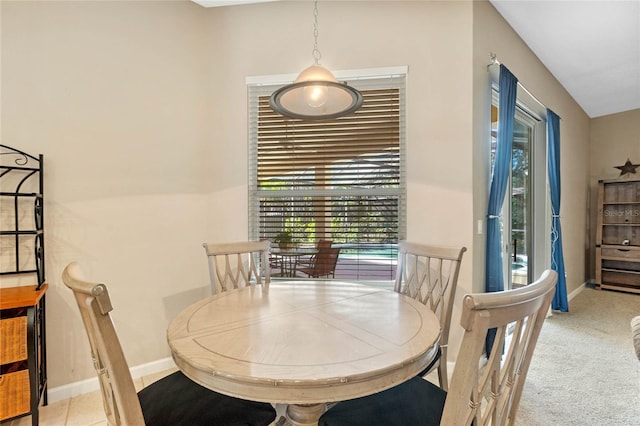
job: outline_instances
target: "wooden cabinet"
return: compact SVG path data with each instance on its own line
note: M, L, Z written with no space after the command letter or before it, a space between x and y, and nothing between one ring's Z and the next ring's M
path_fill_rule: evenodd
M640 293L640 179L633 179L599 180L598 205L598 214L596 236L596 282L601 288L618 290L636 293Z
M46 283L41 286L27 286L0 288L0 421L31 414L33 425L38 425L38 407L41 400L47 405L47 390L45 354L45 294L47 287Z
M34 156L4 145L0 145L0 276L14 283L7 287L3 281L0 290L0 422L31 414L33 426L38 424L38 407L41 401L47 405L47 374L46 363L45 296L46 290L44 260L44 236L43 155Z

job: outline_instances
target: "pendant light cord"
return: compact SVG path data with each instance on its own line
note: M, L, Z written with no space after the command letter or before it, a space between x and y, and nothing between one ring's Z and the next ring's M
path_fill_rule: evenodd
M303 70L292 84L285 85L274 91L269 98L269 105L274 112L290 118L308 120L325 120L337 118L350 114L357 110L362 106L364 99L361 93L356 89L343 82L338 82L334 75L327 69L320 65L321 54L318 45L318 0L314 0L313 15L313 32L314 42L312 54L315 60L315 64Z
M314 9L313 13L314 21L314 29L313 33L314 37L314 48L312 53L314 58L315 65L318 65L321 58L321 54L318 48L318 11L317 6L318 0L314 0Z

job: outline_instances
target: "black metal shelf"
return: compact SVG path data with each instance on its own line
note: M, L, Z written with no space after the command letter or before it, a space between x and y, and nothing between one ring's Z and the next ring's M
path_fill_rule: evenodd
M16 165L15 166L9 165L1 165L0 163L0 170L11 170L32 171L40 171L40 167L27 167ZM9 147L3 146L5 145L0 145L0 146L5 147L18 153L21 155L31 158L36 159L37 161L36 157L30 156L30 155Z
M36 193L25 193L5 192L0 192L0 196L15 197L30 197L43 198L42 194Z
M3 245L3 255L14 259L2 263L1 276L27 274L34 276L35 286L0 287L2 304L1 320L16 316L27 316L27 327L25 339L27 354L27 362L17 360L2 367L21 375L28 370L29 384L28 388L8 388L6 392L14 398L28 398L30 411L24 412L23 408L2 417L2 422L26 415L31 415L31 424L35 426L39 424L38 405L48 405L47 389L45 292L48 287L45 281L45 273L43 163L43 155L35 156L4 145L0 145L0 182L4 191L0 192L3 204L3 215L14 216L8 221L3 223L0 232ZM26 305L13 306L13 295L20 303L31 299L23 297L27 292L34 300ZM25 245L32 251L30 255L25 247L20 248ZM5 191L14 188L13 192Z
M0 178L4 191L0 192L0 197L10 197L14 199L13 206L13 222L10 230L5 224L0 232L0 236L7 237L16 237L12 249L13 261L5 263L0 275L21 274L36 274L36 288L39 289L45 281L44 242L44 231L43 220L44 214L43 167L44 163L42 155L34 156L14 148L4 145L0 145ZM20 243L23 236L34 236L34 246L33 261L23 262L21 258ZM21 222L30 214L33 218L31 224ZM33 203L20 202L19 199L28 199L33 198ZM8 188L15 188L15 191L7 191ZM31 209L24 215L24 209Z
M0 235L40 235L44 234L44 230L20 230L16 231L0 231Z

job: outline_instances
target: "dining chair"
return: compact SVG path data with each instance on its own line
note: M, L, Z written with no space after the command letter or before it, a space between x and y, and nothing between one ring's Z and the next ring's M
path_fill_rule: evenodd
M312 261L312 265L308 267L299 268L296 270L312 278L330 277L335 279L335 272L339 255L341 248L336 248L333 247L329 248L320 248L316 254Z
M631 319L631 325L633 344L637 358L640 360L640 316L637 316Z
M136 394L134 383L110 314L113 309L107 288L104 284L86 281L77 263L73 262L66 267L62 274L63 283L73 291L88 337L94 367L97 373L106 416L109 425L152 426L199 425L203 426L218 425L268 425L275 421L276 411L270 404L243 400L214 392L194 382L179 371L173 373L149 385Z
M447 391L419 376L397 386L369 396L338 403L321 416L319 426L369 425L376 424L390 426L421 425L425 426L438 425L455 426L472 425L502 425L514 423L527 373L540 331L552 300L557 279L556 271L547 270L533 284L513 290L491 293L467 294L462 301L461 324L464 330L463 340L453 372L450 389ZM488 329L497 328L496 338L493 348L504 348L504 350L492 350L488 358L484 357L485 340Z
M258 284L269 285L271 276L269 258L270 240L262 240L254 241L227 243L202 243L207 256L210 278L210 283L213 294L250 285Z
M302 256L298 259L297 266L302 267L308 268L312 267L315 262L316 257L317 253L320 249L332 248L333 240L320 240L316 242L315 248L316 252L310 255L306 255Z
M326 248L331 248L333 243L332 240L319 240L316 245L316 249L318 250Z
M453 304L463 255L467 247L450 247L427 245L404 241L400 241L398 245L398 256L394 290L419 301L430 308L436 315L440 321L441 331L439 356L420 375L428 374L437 366L440 386L446 391L448 387L448 376L447 365L448 343Z

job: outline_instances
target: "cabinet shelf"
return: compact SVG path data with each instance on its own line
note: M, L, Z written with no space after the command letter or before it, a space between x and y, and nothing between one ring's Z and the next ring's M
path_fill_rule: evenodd
M45 232L42 230L20 230L18 231L0 231L0 235L7 235L11 236L16 235L41 235Z
M600 284L600 288L603 289L622 291L632 293L640 294L640 288L639 288L635 285L626 285L618 283L615 283L611 284L607 282L604 282Z
M618 272L635 275L640 275L640 271L636 271L623 269L607 268L604 268L603 266L602 271L617 272Z
M602 256L601 259L602 260L622 261L628 261L629 259L624 257L606 256Z
M603 205L633 205L637 204L640 205L640 201L633 200L631 201L607 201L603 202Z
M598 212L596 234L596 283L603 289L610 289L640 294L640 179L614 179L599 181L598 202Z
M29 197L42 198L42 194L38 193L30 193L10 192L0 192L0 196L13 197Z

